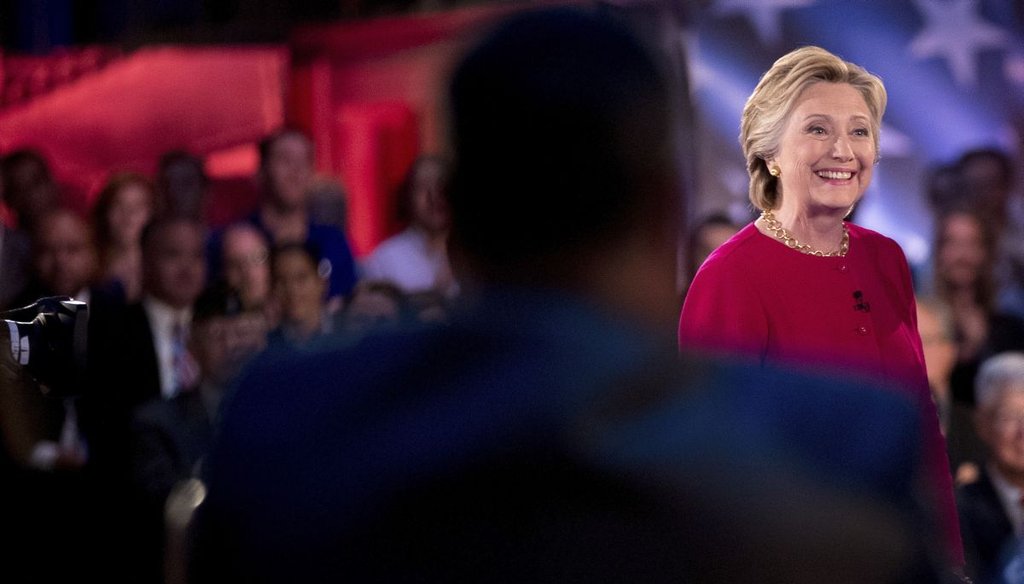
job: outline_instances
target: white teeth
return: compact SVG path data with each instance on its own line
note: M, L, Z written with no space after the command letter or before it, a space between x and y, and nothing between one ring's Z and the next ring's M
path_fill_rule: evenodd
M816 174L821 177L826 179L839 180L848 180L853 176L853 172L841 171L818 171Z

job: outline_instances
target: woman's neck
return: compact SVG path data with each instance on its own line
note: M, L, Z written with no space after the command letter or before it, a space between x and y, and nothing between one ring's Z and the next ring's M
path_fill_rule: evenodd
M844 238L844 226L843 219L846 214L834 213L821 213L813 215L795 208L789 208L785 206L770 212L788 235L813 249L827 252L840 249ZM755 224L761 232L771 237L777 237L767 227L765 222L762 218Z

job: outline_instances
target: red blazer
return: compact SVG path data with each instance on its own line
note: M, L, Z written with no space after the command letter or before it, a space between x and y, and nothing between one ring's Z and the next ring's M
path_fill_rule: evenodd
M849 223L850 246L846 257L816 257L800 253L761 233L751 223L711 254L699 270L686 296L679 324L679 342L682 349L753 356L762 362L817 368L836 375L853 375L880 379L905 391L921 408L925 456L950 552L956 565L963 565L963 554L945 444L927 380L922 346L917 327L914 293L906 258L896 242L878 233Z

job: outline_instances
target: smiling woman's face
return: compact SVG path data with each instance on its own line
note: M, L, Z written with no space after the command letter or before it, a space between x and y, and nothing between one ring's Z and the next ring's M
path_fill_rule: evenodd
M783 207L795 208L800 213L812 213L820 211L845 211L858 201L870 183L876 154L870 111L861 93L851 85L843 83L818 82L808 87L798 98L784 128L777 155L768 162L769 167L777 166L781 172L780 183Z

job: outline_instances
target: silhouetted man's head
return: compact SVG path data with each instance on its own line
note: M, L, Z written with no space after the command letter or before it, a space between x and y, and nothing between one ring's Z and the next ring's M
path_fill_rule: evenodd
M453 141L457 160L450 191L453 255L462 265L483 280L572 281L575 267L587 264L645 230L673 247L678 214L678 199L671 98L653 58L627 30L604 17L581 10L561 9L528 13L505 22L470 53L456 69L450 89Z

